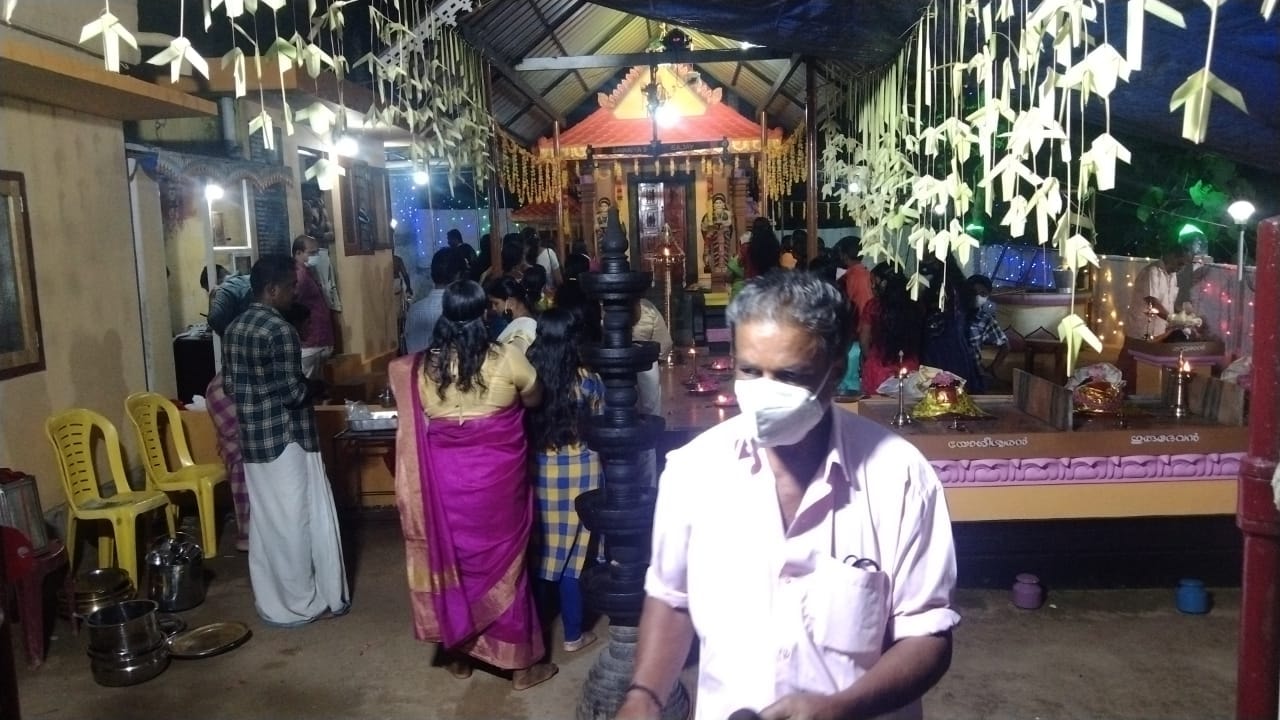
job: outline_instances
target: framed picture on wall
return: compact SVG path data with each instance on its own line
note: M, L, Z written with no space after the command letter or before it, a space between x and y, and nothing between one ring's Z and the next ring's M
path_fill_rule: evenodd
M307 148L299 148L299 178L303 179L300 185L303 215L303 233L316 239L321 247L332 248L335 241L335 234L332 218L333 193L321 190L316 179L306 180L306 171L324 155L321 151Z
M40 319L37 300L36 285L24 174L0 170L0 380L43 370L45 366Z
M373 167L363 161L354 161L345 165L345 179L339 185L344 216L343 229L344 249L347 255L371 254L377 249L390 248L389 217L387 178L385 169Z

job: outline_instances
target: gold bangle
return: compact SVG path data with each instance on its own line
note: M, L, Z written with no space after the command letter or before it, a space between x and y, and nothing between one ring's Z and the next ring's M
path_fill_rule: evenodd
M629 685L624 694L628 694L633 691L638 691L649 697L661 712L665 710L665 705L655 691L648 687L643 685L633 683Z

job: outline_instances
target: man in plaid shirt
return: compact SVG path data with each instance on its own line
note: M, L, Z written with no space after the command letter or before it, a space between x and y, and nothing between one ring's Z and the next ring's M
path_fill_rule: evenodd
M978 366L994 375L996 367L1001 363L1008 352L1009 342L1007 335L999 326L989 299L992 289L992 281L984 275L975 274L966 280L973 297L973 307L967 310L969 340ZM992 345L997 347L997 352L990 366L983 366L981 353L983 345Z
M285 627L305 624L319 618L344 614L350 606L334 500L320 454L314 411L302 367L299 335L281 314L292 305L297 281L292 257L267 256L255 263L250 278L255 300L228 328L224 340L224 388L236 406L247 489L254 512L250 515L249 554L250 577L258 613L267 623Z

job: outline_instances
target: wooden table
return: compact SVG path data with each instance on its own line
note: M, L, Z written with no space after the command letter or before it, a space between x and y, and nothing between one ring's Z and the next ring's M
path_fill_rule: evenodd
M365 431L345 429L332 436L332 455L334 467L333 480L335 485L347 483L351 468L355 468L355 479L349 490L345 488L340 492L334 492L337 508L344 511L358 511L364 503L365 494L360 462L367 455L381 455L385 460L388 472L394 475L394 467L396 440L396 429ZM370 494L389 494L382 491Z

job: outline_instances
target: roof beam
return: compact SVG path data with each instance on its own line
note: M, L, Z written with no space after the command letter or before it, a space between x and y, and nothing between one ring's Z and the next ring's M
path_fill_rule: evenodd
M568 51L559 38L556 32L556 28L549 23L547 18L538 6L533 0L527 0L531 10L539 20L547 32L548 36L557 49L563 54L567 55ZM585 80L579 72L574 72L573 75L578 81L584 92L590 93L590 89Z
M708 50L651 52L599 55L531 58L526 58L515 66L516 71L564 70L575 70L589 68L614 68L673 63L684 64L704 64L722 62L741 62L789 58L791 54L767 48L756 47L743 50Z
M563 115L558 111L524 80L520 76L513 68L501 59L499 54L474 32L470 27L460 25L460 29L466 41L481 52L488 63L496 70L511 84L552 120L564 125L566 121Z
M788 67L783 73L779 74L757 108L757 112L767 112L767 108L799 66L802 61L802 56L798 53L792 55Z

